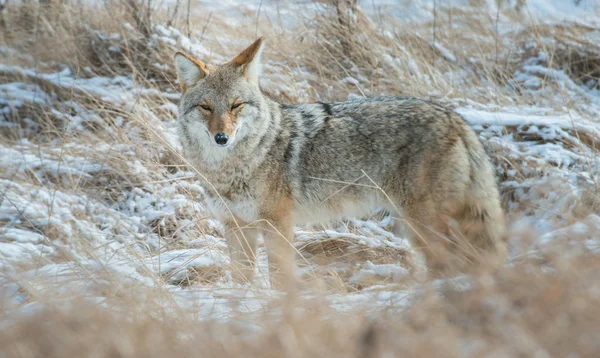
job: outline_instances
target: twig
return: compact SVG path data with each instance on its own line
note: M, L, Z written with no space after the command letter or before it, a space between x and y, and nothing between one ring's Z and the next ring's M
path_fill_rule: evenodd
M204 39L204 37L210 23L210 21L212 17L213 12L211 11L209 14L209 16L205 25L202 30L200 38L202 42Z
M437 19L437 0L433 0L433 45L435 48L436 41L436 37Z
M190 20L191 4L191 0L188 0L187 5L187 16L186 20L187 32L187 36L190 37L191 37Z
M3 2L0 1L0 28L6 28L7 26L7 25L4 19L4 11L8 2L8 0L6 0Z
M172 15L170 20L167 23L168 26L172 26L176 18L178 11L179 6L180 4L180 0L177 0L176 4L174 8L174 11Z
M258 38L258 33L259 19L262 6L263 2L263 0L261 0L259 6L257 13L256 24L255 34L255 38Z
M501 5L503 3L499 2L497 4L496 20L495 27L495 60L496 66L498 63L498 54L499 50L498 39L498 35L499 17Z

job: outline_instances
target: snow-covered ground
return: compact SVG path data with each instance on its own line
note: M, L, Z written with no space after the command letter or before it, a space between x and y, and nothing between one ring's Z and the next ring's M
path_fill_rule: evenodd
M260 273L251 287L231 283L222 224L210 217L203 204L203 189L193 173L170 150L180 150L174 124L178 94L165 87L155 86L132 75L93 75L89 68L77 73L60 64L33 67L31 61L15 62L14 49L0 46L0 57L12 61L0 64L0 130L7 135L0 142L0 304L27 313L48 299L82 298L102 304L126 291L159 289L169 294L161 303L166 309L189 310L201 318L228 318L235 312L257 312L280 293L271 291L266 283L266 255L261 244L258 257ZM513 75L506 88L520 83L524 102L482 101L480 94L488 89L485 83L459 96L433 93L455 108L473 126L493 158L513 234L511 260L533 254L549 243L582 236L590 249L599 250L600 217L597 184L600 161L597 150L600 138L600 93L597 82L579 83L566 70L549 66L548 53L534 53ZM371 218L352 218L325 228L296 228L299 270L306 279L324 282L325 297L334 309L345 310L362 305L378 309L407 306L409 293L418 287L409 271L413 256L409 243L389 233L390 219L376 212ZM245 4L245 9L233 1L201 2L193 13L212 11L217 22L236 11L228 26L247 26L257 19L294 19L301 26L296 14L309 4L258 1ZM527 16L539 23L575 21L586 26L599 26L599 2L586 0L580 2L529 0ZM296 101L314 100L308 69L276 63L267 50L263 87L272 94L287 93L293 80ZM164 24L153 28L153 45L168 44L220 63L233 53L220 53ZM390 2L378 1L362 5L366 13L374 16L391 8L399 21L431 22L433 9L431 1ZM221 46L242 49L241 40L211 28L206 34L218 36ZM370 94L366 77L350 69L345 82ZM500 20L500 31L514 31L524 24L504 15ZM435 46L448 62L458 61L441 43ZM470 6L465 1L437 1L441 7ZM534 230L537 240L525 241L520 234ZM117 46L123 34L104 35ZM495 1L486 1L489 14L495 14ZM171 68L171 62L153 63L154 68ZM41 126L39 118L47 118L55 127ZM411 64L390 61L402 71ZM595 39L600 41L600 29L595 27ZM318 6L310 4L306 17Z

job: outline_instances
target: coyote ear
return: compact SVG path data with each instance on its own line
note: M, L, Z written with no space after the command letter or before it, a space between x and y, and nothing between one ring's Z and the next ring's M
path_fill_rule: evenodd
M261 70L260 57L265 43L264 37L260 37L251 45L244 50L231 61L234 65L239 66L242 70L242 75L247 78L251 82L257 84Z
M179 81L182 87L182 92L185 92L187 88L191 87L206 76L208 72L206 64L201 61L196 59L190 55L181 52L177 52L174 57L175 59L175 64Z

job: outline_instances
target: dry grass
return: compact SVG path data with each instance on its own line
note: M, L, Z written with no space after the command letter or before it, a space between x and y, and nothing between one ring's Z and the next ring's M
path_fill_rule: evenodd
M392 308L380 313L357 309L348 314L333 311L317 300L306 300L290 298L272 303L269 314L251 318L241 315L227 323L200 321L173 314L158 318L139 307L125 316L120 312L129 310L127 306L112 306L108 309L86 304L75 304L65 308L51 306L4 328L0 340L2 356L44 357L85 356L136 357L187 356L214 357L231 356L270 357L294 356L370 357L401 356L405 357L464 356L563 356L596 357L598 350L600 316L597 274L600 262L596 256L579 252L575 261L563 252L521 261L513 267L493 272L483 272L468 283L472 286L467 290L449 284L436 287L427 285L410 297L411 306ZM259 330L245 324L258 325ZM282 313L274 318L273 312Z
M561 70L578 86L597 88L600 67L596 28L580 25L541 25L507 7L501 14L516 24L513 30L500 34L483 6L438 9L435 21L407 23L386 14L371 18L345 0L325 1L299 13L295 26L248 9L231 24L226 14L187 11L185 2L172 4L168 11L155 11L138 2L112 0L97 4L10 2L0 13L0 82L34 86L49 97L0 111L1 132L2 155L42 158L25 167L21 164L0 167L0 207L14 216L0 216L2 243L18 240L5 233L14 228L40 236L30 249L0 263L0 306L0 357L115 357L204 356L459 357L597 356L600 328L600 292L597 218L600 213L597 167L598 133L569 128L542 136L529 125L504 126L485 145L497 169L504 201L511 223L529 217L558 225L550 244L529 225L514 227L511 242L513 258L508 266L488 268L449 281L419 280L410 274L399 278L363 272L369 264L397 266L415 272L412 251L392 245L373 247L358 243L356 237L377 234L346 221L344 228L350 235L326 239L321 228L302 228L314 234L297 245L309 289L283 296L258 288L239 289L258 298L262 307L255 309L227 283L228 266L217 264L226 251L221 242L222 228L208 217L201 205L203 194L192 171L187 170L169 135L177 98L171 59L174 50L184 48L218 64L260 33L267 36L264 91L277 99L293 102L346 99L349 95L405 94L438 99L450 105L493 102L497 106L539 106L561 111L572 110L595 119L587 106L591 99L580 93L570 94L552 74L536 73L540 81L534 92L516 74L542 51L546 56L535 63L546 69ZM510 145L557 144L588 159L589 166L543 161L524 150L503 146L500 138L510 138ZM131 85L131 96L121 100L79 84L99 78ZM354 292L381 303L389 294L389 302L377 308L365 301L336 310L336 299ZM229 302L225 321L210 321L212 300ZM78 85L43 75L67 69ZM195 254L161 261L161 255L193 249ZM199 304L189 307L182 303L186 295L200 298ZM157 25L175 27L180 33L167 36ZM583 179L575 189L565 177L571 175ZM187 33L200 43L188 49ZM165 268L171 260L184 262L179 266ZM196 259L211 256L211 265ZM89 172L77 168L99 165ZM570 224L585 223L586 231ZM50 252L34 251L39 245Z

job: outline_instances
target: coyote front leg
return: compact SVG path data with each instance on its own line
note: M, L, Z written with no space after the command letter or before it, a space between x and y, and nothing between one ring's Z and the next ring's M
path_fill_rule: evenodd
M255 227L250 227L243 221L238 219L234 221L233 220L226 222L227 231L225 236L229 250L232 272L232 277L235 282L240 283L252 282L255 270L255 255L258 231Z
M269 275L272 287L281 290L292 287L295 282L295 249L293 245L293 220L290 213L286 213L272 217L263 221L261 226L263 230L263 234L265 245L267 249L269 265Z

